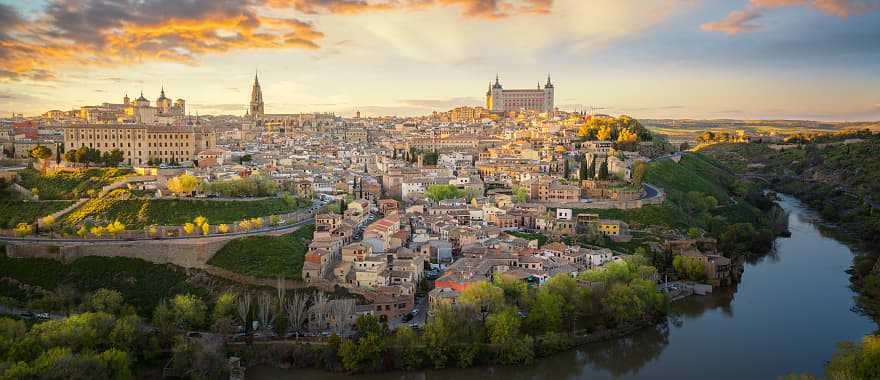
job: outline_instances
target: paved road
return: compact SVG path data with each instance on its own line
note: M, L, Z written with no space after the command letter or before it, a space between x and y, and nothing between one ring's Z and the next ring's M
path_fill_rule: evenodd
M102 239L98 240L92 239L58 239L48 238L16 237L0 236L0 241L13 242L52 243L124 243L136 241L154 241L206 239L242 236L259 235L271 232L278 232L295 229L313 222L310 218L303 221L287 225L277 226L244 232L233 232L225 234L218 234L206 236L183 236L173 237L151 238L111 239Z
M278 226L273 226L260 229L242 232L233 232L225 234L218 234L206 236L185 236L154 238L145 237L141 238L121 239L107 239L93 240L77 238L77 239L29 237L20 237L0 236L0 241L11 242L50 243L125 243L135 241L154 241L205 239L260 235L272 232L280 232L297 229L302 226L313 222L312 218L318 210L308 210L306 216L302 221L296 223ZM315 205L320 205L316 201Z

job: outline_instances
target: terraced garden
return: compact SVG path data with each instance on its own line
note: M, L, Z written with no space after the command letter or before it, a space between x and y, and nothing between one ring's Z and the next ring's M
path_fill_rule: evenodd
M73 172L59 172L48 175L44 175L34 169L29 168L18 172L20 185L35 192L42 200L77 199L96 195L102 187L113 183L131 174L131 170L112 168L103 168L85 169Z
M34 223L37 219L59 211L69 206L75 202L71 201L34 201L12 200L4 200L0 202L0 228L9 229L13 228L19 223Z
M192 199L159 199L139 198L126 189L117 189L112 191L103 198L90 200L81 207L69 213L62 222L65 226L74 227L85 222L96 224L105 224L118 220L125 225L127 229L138 229L150 225L181 225L191 221L198 216L204 216L211 225L223 223L235 223L243 219L294 212L302 206L297 202L290 203L280 198L273 198L249 201L204 200Z

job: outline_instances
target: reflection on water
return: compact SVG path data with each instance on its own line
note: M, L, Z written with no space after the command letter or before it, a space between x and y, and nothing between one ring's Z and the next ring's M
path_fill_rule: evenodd
M795 200L783 196L780 203L789 213L791 237L777 239L774 254L748 261L741 283L734 287L718 290L710 296L690 298L674 305L668 323L644 329L626 338L586 345L579 349L540 359L530 367L484 367L433 371L399 372L353 376L310 370L283 370L259 368L249 370L248 377L254 379L409 379L420 380L427 379L484 380L492 377L510 380L617 379L745 379L772 379L791 372L810 372L821 375L823 363L831 357L839 341L859 339L876 328L869 319L851 311L854 305L846 270L851 263L852 253L847 246L821 233L816 227L817 217Z

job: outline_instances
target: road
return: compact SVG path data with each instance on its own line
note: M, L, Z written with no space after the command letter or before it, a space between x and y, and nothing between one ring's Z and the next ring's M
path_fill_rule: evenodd
M177 240L206 239L260 235L268 233L294 230L302 226L313 222L312 218L320 208L315 209L309 209L306 213L306 217L300 222L278 226L274 226L253 230L241 232L232 232L224 234L217 234L206 236L185 236L152 238L148 237L124 239L104 239L60 238L22 237L0 236L0 241L9 242L42 243L123 243L136 241ZM323 207L324 203L317 201L312 205Z
M425 323L427 318L427 296L416 299L414 309L418 309L418 313L413 319L408 322L403 322L401 318L396 318L388 322L388 326L390 330L395 330L402 326L418 326L422 327Z

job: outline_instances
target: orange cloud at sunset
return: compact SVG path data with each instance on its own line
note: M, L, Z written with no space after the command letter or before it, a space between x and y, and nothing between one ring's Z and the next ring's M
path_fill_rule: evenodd
M194 63L197 56L234 50L261 48L294 48L315 49L323 34L315 30L309 23L294 19L262 16L247 7L204 2L189 8L171 3L161 7L144 4L132 5L123 9L109 9L107 4L85 1L55 2L34 22L27 22L11 9L3 9L6 20L0 34L0 79L51 79L55 68L60 66L83 65L106 66L153 60Z
M763 26L754 21L762 16L765 9L807 5L828 15L846 18L853 14L864 13L880 9L880 0L758 0L750 0L745 9L732 11L722 20L715 22L703 23L700 28L706 31L721 32L730 35L758 30Z
M438 6L451 7L458 7L462 10L462 14L467 17L493 19L506 17L513 14L529 13L544 14L548 13L554 0L374 0L266 0L265 5L274 8L293 8L301 12L312 14L324 13L343 14L352 14L366 12L396 10L419 10Z
M260 12L268 10L292 10L306 14L326 13L344 15L368 12L398 10L417 11L433 7L452 7L461 9L461 15L471 18L494 19L504 18L514 14L548 14L554 0L269 0L229 1L195 0L184 2L165 0L106 2L97 0L56 0L50 2L44 11L31 20L26 20L11 6L0 4L0 80L52 80L58 67L81 65L112 66L133 62L166 61L195 64L200 55L250 49L276 49L287 48L316 49L323 35L311 23L292 18L270 17Z

